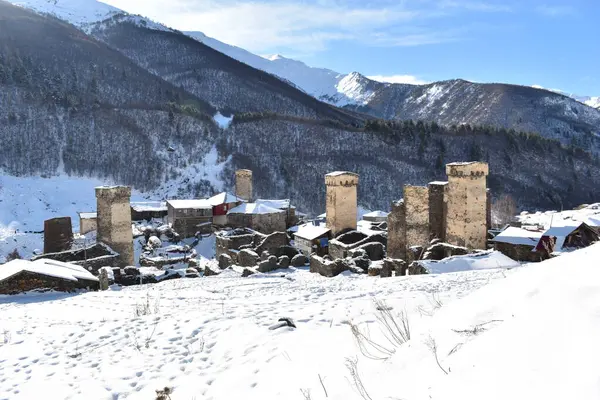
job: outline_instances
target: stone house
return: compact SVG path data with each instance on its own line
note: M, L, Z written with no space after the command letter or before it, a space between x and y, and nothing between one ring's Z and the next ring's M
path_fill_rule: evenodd
M264 234L269 234L275 232L285 232L287 215L285 211L269 207L263 204L253 203L244 203L228 211L227 216L227 224L232 227L239 228L249 228Z
M168 210L168 222L177 233L183 238L192 237L199 231L201 224L212 224L213 212L213 208L211 204L206 198L202 200L169 200L166 202Z
M331 238L331 230L324 225L317 222L313 223L310 223L300 226L294 234L294 244L297 249L301 251L304 255L309 256L314 253L319 256L323 256L328 253L329 241Z
M298 221L296 213L296 207L291 204L290 199L257 199L256 203L269 207L281 210L286 212L286 223L287 227L294 226Z
M97 212L79 212L79 233L83 235L90 232L97 230Z
M134 221L139 221L155 219L162 219L167 216L168 210L166 202L155 201L151 202L131 202L131 219Z
M513 260L527 262L537 262L542 261L547 257L541 252L534 251L542 236L543 232L530 231L516 227L508 227L497 235L492 239L495 250L499 251Z
M222 192L208 199L212 207L212 212L213 218L212 220L213 224L223 226L227 225L227 212L246 201L241 198L226 192Z
M86 289L97 290L99 285L97 278L80 266L48 259L43 259L32 261L17 259L5 264L0 267L0 294L7 294L9 295L21 293L33 290L53 290L66 292L70 292L79 289Z

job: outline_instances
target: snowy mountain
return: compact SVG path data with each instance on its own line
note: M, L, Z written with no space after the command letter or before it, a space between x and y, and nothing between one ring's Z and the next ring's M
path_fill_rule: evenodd
M84 27L93 23L105 20L117 14L126 14L124 11L96 0L13 0L12 3L18 6L29 8L43 14L49 14L79 27Z

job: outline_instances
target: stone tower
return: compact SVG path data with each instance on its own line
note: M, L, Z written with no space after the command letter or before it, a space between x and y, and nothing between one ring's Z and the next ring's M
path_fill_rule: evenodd
M404 185L404 196L406 227L406 242L407 248L414 246L421 246L425 248L429 243L429 194L428 187Z
M97 241L104 243L120 254L120 261L123 266L135 265L134 258L131 212L130 204L131 188L123 186L115 186L113 187L99 187L95 188L97 201Z
M235 195L240 198L248 202L251 202L253 198L253 193L252 170L242 169L235 172Z
M60 218L55 218L44 221L44 253L55 253L70 250L73 242L72 222L70 217L58 217Z
M387 256L394 259L399 259L406 260L406 213L404 201L403 199L392 203L391 207L391 211L388 215L387 221L388 227Z
M443 242L447 239L445 238L446 231L445 225L446 221L446 210L445 195L448 184L448 182L430 182L428 186L429 192L429 230L430 240L439 239Z
M446 219L446 241L453 244L475 249L486 249L487 235L487 176L489 172L488 164L483 162L467 162L446 164L446 170L448 177Z
M340 171L330 173L325 176L326 190L326 225L332 232L334 236L345 230L353 230L357 228L357 188L359 176L351 172Z

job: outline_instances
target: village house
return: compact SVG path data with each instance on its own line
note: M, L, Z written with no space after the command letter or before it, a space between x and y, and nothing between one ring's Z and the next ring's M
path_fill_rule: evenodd
M208 200L212 207L213 224L223 226L227 225L227 212L232 209L245 202L246 201L241 198L226 192L222 192L208 199Z
M162 219L167 216L168 212L168 208L166 202L154 201L150 201L146 202L131 202L131 219L134 221L142 221L144 220L149 221L152 219Z
M535 251L545 254L559 253L565 251L573 250L586 247L599 240L599 234L587 224L582 222L568 221L561 221L560 225L553 226L544 232L536 247Z
M297 249L301 251L304 255L309 256L314 253L321 257L328 254L329 241L331 238L331 230L324 225L316 221L314 222L299 226L297 231L293 233L294 239L294 244Z
M264 234L269 234L275 232L285 232L287 215L285 211L267 206L263 204L253 203L244 203L228 211L227 216L227 224L232 227L239 228L250 228Z
M535 252L536 247L542 237L543 232L537 231L532 231L516 227L508 227L493 238L492 240L495 250L499 251L513 260L527 262L537 262L542 261L548 256L542 252Z
M296 207L291 205L290 199L272 199L274 200L266 199L257 199L255 204L261 204L272 208L281 210L286 212L286 223L287 227L294 226L297 222Z
M80 266L48 259L41 259L34 261L19 259L15 259L1 266L0 271L0 294L9 295L21 293L33 290L53 290L67 292L73 291L79 289L88 289L97 290L99 285L97 278Z
M209 225L212 223L213 211L213 207L210 201L206 199L200 200L168 200L166 204L168 209L168 221L174 230L184 238L191 237L195 235L205 224Z
M79 233L83 235L87 233L92 232L97 230L97 212L78 212L79 220Z

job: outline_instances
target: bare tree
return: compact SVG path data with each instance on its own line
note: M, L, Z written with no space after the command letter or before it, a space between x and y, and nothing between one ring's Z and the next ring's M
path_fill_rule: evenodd
M517 209L516 203L514 199L508 194L504 194L493 202L492 207L492 221L494 225L501 226L505 225L515 220Z

